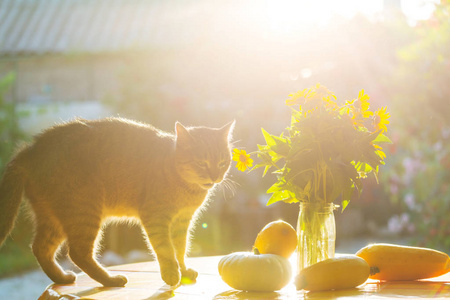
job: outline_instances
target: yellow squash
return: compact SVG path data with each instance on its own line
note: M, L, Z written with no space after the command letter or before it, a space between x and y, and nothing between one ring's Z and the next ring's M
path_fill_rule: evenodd
M300 271L295 280L295 283L298 290L302 289L310 291L318 291L338 289L344 289L353 288L365 282L369 278L370 268L366 261L356 256L352 256L342 256L325 260L307 267Z
M404 246L389 244L372 244L363 248L356 253L357 256L363 258L369 264L372 269L378 269L376 274L371 275L370 278L374 279L390 281L399 280L415 280L436 277L444 274L450 271L450 259L448 255L442 252L436 250L425 248Z

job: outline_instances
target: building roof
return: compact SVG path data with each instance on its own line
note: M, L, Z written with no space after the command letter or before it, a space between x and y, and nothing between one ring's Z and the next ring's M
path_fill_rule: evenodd
M166 46L174 43L178 45L191 40L194 32L182 24L191 20L199 13L198 7L182 5L187 1L141 0L1 0L0 5L0 56L11 56L33 54L80 52L96 53L101 52L111 52L133 48L144 48L150 46Z

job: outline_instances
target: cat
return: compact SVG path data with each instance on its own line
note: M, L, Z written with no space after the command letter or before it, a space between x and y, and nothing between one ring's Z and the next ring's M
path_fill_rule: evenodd
M0 184L0 247L12 229L23 195L27 198L35 219L35 233L31 248L41 267L50 279L56 283L67 284L76 281L76 275L72 272L63 270L54 259L63 241L67 243L69 256L78 267L93 279L105 286L124 286L128 279L122 275L112 275L94 259L102 225L108 217L135 217L142 227L146 241L158 260L163 281L170 286L179 285L182 275L194 281L199 273L185 266L185 256L191 230L196 217L208 200L214 186L225 180L231 163L231 137L234 121L220 128L196 127L185 127L176 121L174 134L166 133L152 126L120 118L108 118L97 120L87 120L79 119L47 129L35 137L33 142L18 152L8 164Z

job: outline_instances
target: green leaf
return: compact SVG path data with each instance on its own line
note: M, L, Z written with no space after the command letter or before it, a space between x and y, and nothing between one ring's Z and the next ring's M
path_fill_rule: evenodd
M292 112L291 117L291 125L298 122L298 121L302 119L303 116L301 111L299 111L291 107L291 114Z
M261 151L257 153L258 158L262 161L259 163L258 164L260 167L268 165L273 165L273 161L271 156L266 152Z
M375 144L387 143L392 144L393 142L385 135L380 133L372 142Z
M342 203L342 212L343 212L350 202L350 200L343 200Z
M354 191L355 188L353 182L352 184L350 180L350 184L348 184L348 183L343 186L342 193L342 200L350 202L353 195ZM345 208L344 206L343 209Z
M264 177L270 168L273 167L278 168L275 163L279 158L275 157L275 162L273 156L277 156L276 155L276 154L269 150L265 150L269 147L265 146L258 145L258 146L260 150L257 154L259 159L260 159L260 162L253 167L252 170L262 167L264 167L263 177ZM273 153L273 155L270 154Z
M361 138L360 143L363 144L372 142L377 139L380 134L377 132L368 133L370 132L364 132L364 136Z
M300 202L299 201L297 198L293 197L290 198L282 201L289 204L294 203Z
M377 184L379 183L378 175L379 167L377 164L376 168L375 168L373 173L375 177Z
M262 132L266 142L267 146L272 147L276 145L276 143L272 135L270 134L262 128Z
M352 188L357 190L358 192L358 197L360 197L362 193L362 187L363 189L362 181L359 179L355 179L353 182Z
M273 193L269 200L268 201L266 205L267 206L268 206L279 201L281 201L280 197L281 197L280 193L276 192L278 193Z
M269 151L270 149L270 147L266 145L260 145L258 144L257 146L260 152Z
M290 148L289 143L287 139L283 137L282 133L280 137L269 134L268 132L263 129L262 130L263 134L267 144L267 146L259 146L260 150L266 152L271 156L273 161L275 162L283 157L285 157L288 155Z
M358 162L355 167L360 174L366 174L370 173L373 169L369 164L362 162Z
M282 186L285 184L281 181L278 181L272 185L267 191L267 193L274 193L278 192L282 190Z
M268 166L265 167L262 177L263 175L263 177L267 174L268 170L272 167L268 165Z
M288 199L289 197L287 191L283 190L284 191L274 192L272 195L266 205L268 206L279 201L283 201Z

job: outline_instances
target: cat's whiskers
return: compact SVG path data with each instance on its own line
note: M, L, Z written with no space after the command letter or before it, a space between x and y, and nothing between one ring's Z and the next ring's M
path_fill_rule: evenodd
M236 193L236 186L239 185L236 181L232 180L230 177L226 177L220 184L219 186L221 187L225 201L227 199L227 195L226 191L229 190L230 193L231 191L231 195L234 197Z
M236 148L234 147L235 145L236 144L242 140L237 140L229 142L229 144L232 148Z

